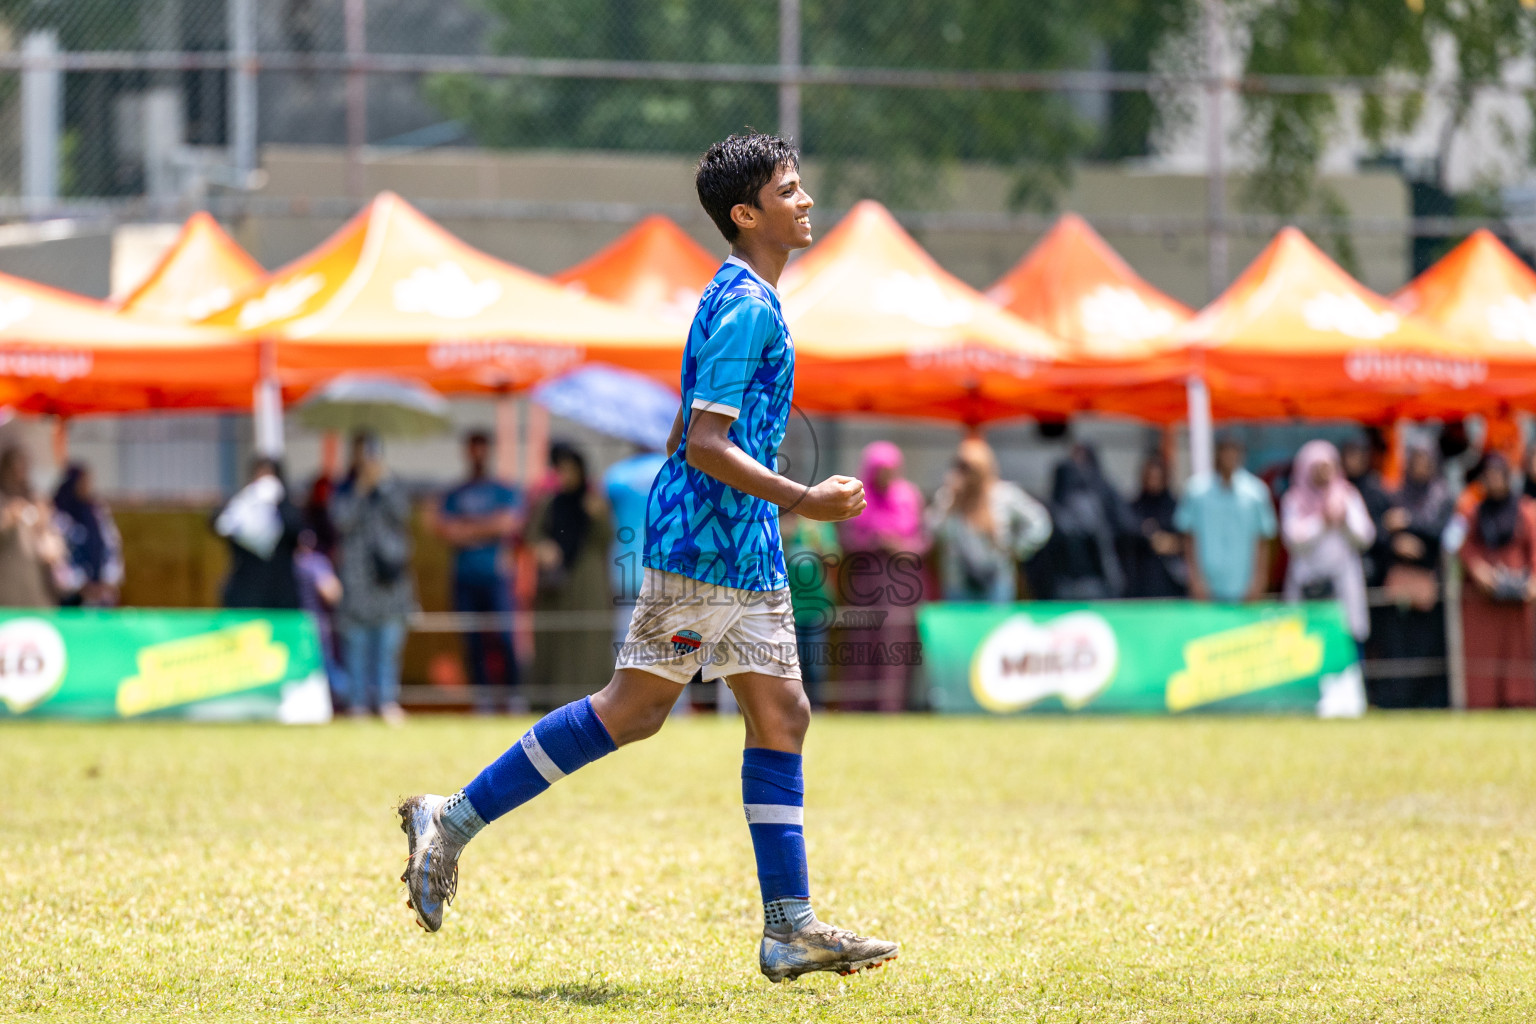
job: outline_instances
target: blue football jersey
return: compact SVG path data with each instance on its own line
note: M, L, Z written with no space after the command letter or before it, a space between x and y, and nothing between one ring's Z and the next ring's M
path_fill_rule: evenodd
M684 417L684 441L658 472L647 503L645 566L732 588L764 591L788 586L776 505L728 486L686 464L687 429L696 410L715 411L734 418L728 434L732 442L764 466L773 469L788 425L793 391L794 351L776 291L734 256L721 267L703 293L684 350L681 381Z

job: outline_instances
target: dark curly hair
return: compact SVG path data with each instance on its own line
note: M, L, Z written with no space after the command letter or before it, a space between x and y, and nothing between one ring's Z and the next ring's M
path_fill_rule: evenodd
M799 153L792 144L775 135L754 132L749 128L745 134L733 135L711 146L700 160L696 174L696 186L701 204L728 242L734 243L740 231L731 217L731 209L738 204L758 205L759 191L771 181L776 171L785 165L798 169L800 165Z

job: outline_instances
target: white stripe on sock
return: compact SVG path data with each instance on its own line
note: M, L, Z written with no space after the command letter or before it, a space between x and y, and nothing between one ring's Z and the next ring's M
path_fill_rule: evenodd
M552 784L565 777L565 773L559 768L542 747L534 731L530 729L524 735L521 742L525 753L537 771L548 783Z
M803 825L803 807L787 805L757 804L745 804L744 808L748 824L770 824Z

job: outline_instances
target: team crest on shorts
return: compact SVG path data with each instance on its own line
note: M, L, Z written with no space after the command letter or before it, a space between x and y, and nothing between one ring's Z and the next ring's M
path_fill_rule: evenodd
M674 650L680 657L698 650L702 643L702 636L695 631L684 629L674 634L671 640Z

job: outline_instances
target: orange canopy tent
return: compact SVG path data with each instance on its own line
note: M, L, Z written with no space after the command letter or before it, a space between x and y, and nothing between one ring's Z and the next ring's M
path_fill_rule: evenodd
M583 294L595 296L629 307L641 309L670 322L684 324L690 323L702 292L722 262L665 216L647 216L618 239L583 262L553 276L553 280Z
M232 332L185 325L148 323L118 314L99 302L0 273L0 403L28 412L62 415L123 412L173 408L249 408L257 372L256 346Z
M1063 215L1038 243L985 293L989 298L1018 316L1066 341L1074 355L1085 358L1117 360L1152 358L1160 351L1153 342L1191 319L1195 312L1147 283L1080 216L1070 213Z
M1448 338L1428 322L1398 310L1390 301L1359 284L1294 227L1285 227L1217 300L1164 340L1169 348L1189 351L1195 368L1208 380L1217 417L1251 418L1295 416L1383 421L1408 413L1430 415L1456 411L1476 398L1488 376L1488 362L1467 345Z
M112 303L119 310L132 316L164 322L183 323L199 321L230 304L237 295L249 289L266 274L258 262L234 241L206 211L199 211L187 220L176 239L155 267L138 286Z
M1429 321L1444 333L1470 347L1489 363L1488 379L1478 386L1480 391L1502 401L1527 403L1536 396L1536 273L1487 230L1481 228L1392 297L1398 309Z
M471 248L396 196L386 191L316 250L281 269L205 323L241 331L267 346L272 367L289 398L344 371L366 370L412 377L445 391L496 391L525 386L589 360L609 362L669 379L677 373L684 336L678 328L640 312L573 293L547 279Z
M1058 340L1001 309L942 268L899 225L885 208L871 200L858 203L837 227L790 267L781 283L785 313L797 351L796 401L807 409L825 412L856 412L951 419L969 423L1039 413L1064 416L1074 405L1072 397L1058 390L1064 347Z

